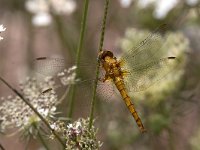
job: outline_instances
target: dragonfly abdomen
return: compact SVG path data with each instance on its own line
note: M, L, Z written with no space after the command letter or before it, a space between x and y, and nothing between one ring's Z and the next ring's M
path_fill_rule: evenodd
M124 84L122 80L116 80L114 81L116 86L120 93L127 107L131 113L135 120L139 128L142 133L146 132L146 129L145 129L141 120L136 110L134 105L131 101L130 97L128 95Z

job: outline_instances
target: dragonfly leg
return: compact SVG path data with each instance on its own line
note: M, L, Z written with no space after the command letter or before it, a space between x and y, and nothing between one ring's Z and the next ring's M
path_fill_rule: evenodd
M98 81L104 82L104 78L98 78Z
M108 79L104 77L105 78L98 78L98 80L102 82L106 82Z
M99 81L104 82L111 80L112 79L108 76L110 75L104 74L106 75L102 78L98 78Z

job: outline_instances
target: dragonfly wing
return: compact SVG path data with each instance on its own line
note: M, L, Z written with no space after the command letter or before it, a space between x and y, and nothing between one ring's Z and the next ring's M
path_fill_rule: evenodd
M98 98L102 99L100 100L108 101L113 98L113 95L114 97L116 91L115 90L115 85L110 80L105 82L100 81L104 76L104 71L101 69L100 68L99 78L98 78L96 91ZM79 91L85 91L83 92L86 97L91 99L93 95L93 91L95 79L95 73L94 76L93 75L92 79L88 79L80 81L76 86L80 86L81 84L81 86L85 84L87 88L84 89L84 88L81 90L76 90Z
M57 58L43 57L38 57L40 58L36 58L33 62L35 70L34 68L34 70L38 73L42 74L43 75L49 75L53 76L57 74L56 73L63 71L66 65L65 64L65 60L61 58Z
M122 64L124 63L128 63L132 65L130 66L134 66L133 67L140 64L144 64L146 62L151 61L154 56L158 56L156 57L159 58L161 52L160 50L163 45L164 41L164 39L161 34L165 32L167 27L167 25L165 24L163 24L156 29L148 36L144 40L139 43L139 45L131 49L121 57L120 62L121 60Z
M95 71L95 62L94 60L92 64L90 60L89 62L81 62L79 70L79 76L77 77L78 81L76 84L78 91L83 91L81 95L83 96L80 98L91 98L92 94L92 89L93 87L96 74ZM55 75L59 72L62 72L66 67L67 66L72 66L68 64L66 64L64 59L59 58L41 57L40 58L36 58L34 61L35 71L43 75L50 75L54 76ZM112 83L105 82L105 83L98 81L97 88L97 92L102 99L109 99L113 94L114 89ZM104 78L105 72L100 66L99 75L99 79L100 79ZM60 77L56 77L57 79Z
M71 67L75 66L75 63L67 62L65 59L61 58L42 57L41 57L34 59L33 61L34 69L37 73L39 73L43 75L49 75L53 76L61 72L65 69L71 68ZM94 59L89 59L91 60L82 60L80 61L79 70L82 70L81 73L84 72L86 72L93 73L95 69L95 62L98 60Z
M97 94L99 98L103 100L108 102L109 101L115 98L116 94L115 88L116 89L114 84L110 81L108 81L103 83L102 82L98 84L97 89Z
M130 68L132 69L127 71L131 74L126 76L124 78L125 83L127 86L128 91L136 91L134 92L142 91L148 88L155 83L163 78L168 74L174 70L175 70L179 63L178 59L174 57L166 57L168 58L163 58L156 61L152 61L151 63L139 65L137 67L133 68Z

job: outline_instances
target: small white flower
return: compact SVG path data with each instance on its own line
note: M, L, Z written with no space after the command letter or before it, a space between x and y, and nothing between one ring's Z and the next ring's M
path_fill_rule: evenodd
M45 12L41 12L39 13L38 13L33 17L32 22L35 26L45 26L49 25L52 21L52 18L50 14Z
M79 121L76 122L76 127L77 129L81 127L81 122Z
M5 29L3 25L0 25L0 33L6 30L6 27ZM0 36L0 40L3 40L3 37Z
M54 106L53 106L50 111L53 112L57 111L56 110L56 107Z
M144 8L145 8L149 5L157 1L158 0L139 0L138 3L138 7L143 9Z
M162 19L166 17L170 10L171 10L178 4L179 0L166 0L168 1L164 0L161 0L156 3L156 7L153 14L155 18L160 19Z
M51 124L50 125L51 129L54 129L55 130L57 126L56 125L55 123Z
M61 84L65 86L69 85L74 84L78 81L80 80L78 79L76 79L76 72L75 72L77 68L77 66L73 66L68 69L63 69L65 70L57 74L58 78L59 77Z
M64 76L66 74L63 72L61 72L56 75L59 77Z
M122 7L124 8L128 8L131 4L133 0L121 0L119 1Z
M60 130L60 128L58 122L53 122L55 123L50 123L51 130L52 129L56 131Z
M0 25L0 32L7 30L6 29L6 27L5 29L3 25Z
M154 11L153 12L153 16L157 19L164 19L167 15L173 8L177 7L180 2L181 4L181 0L138 0L138 7L142 9L146 9L145 8L152 5L152 3L155 7ZM185 0L186 3L191 6L194 6L198 4L200 0Z
M194 5L198 4L199 0L186 0L186 3L191 6L196 6Z
M37 26L46 26L50 24L51 22L52 17L51 14L52 12L56 14L70 14L74 12L76 8L76 1L74 0L27 0L25 4L25 8L31 13L34 15L32 21L33 24Z
M79 135L82 131L82 125L80 121L77 121L75 125L75 128L74 129L76 134Z
M74 12L76 8L76 2L73 0L50 0L51 5L54 10L57 14L70 14Z
M40 12L48 12L49 10L48 1L44 0L27 0L25 4L25 8L31 13L36 14Z
M73 125L71 123L67 125L67 127L68 129L73 128Z

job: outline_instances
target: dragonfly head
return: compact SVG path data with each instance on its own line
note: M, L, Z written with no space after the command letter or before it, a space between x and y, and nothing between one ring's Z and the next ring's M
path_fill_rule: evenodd
M106 56L107 57L109 57L113 58L113 52L112 52L108 50L103 50L99 52L98 56L98 60L101 61L105 61Z

